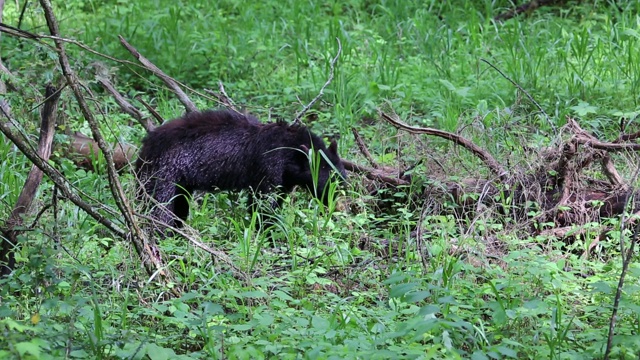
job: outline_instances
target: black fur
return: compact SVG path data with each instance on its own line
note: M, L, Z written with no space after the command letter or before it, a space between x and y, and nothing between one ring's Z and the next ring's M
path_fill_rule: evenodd
M322 155L317 185L314 189L307 151L311 149L323 152L338 171L342 179L346 178L345 170L338 155L335 141L327 148L322 140L302 125L289 125L282 122L262 124L254 117L230 111L205 111L186 115L168 122L150 132L144 140L136 165L136 173L146 192L166 207L154 206L152 217L169 225L180 226L189 214L188 194L195 190L212 191L216 189L225 190L253 189L256 193L289 192L297 185L304 187L321 197L324 203L328 202L325 187L332 175L332 168ZM174 222L176 216L180 221Z

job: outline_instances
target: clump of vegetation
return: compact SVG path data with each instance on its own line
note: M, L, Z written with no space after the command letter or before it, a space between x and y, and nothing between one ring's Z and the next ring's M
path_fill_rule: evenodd
M510 1L345 2L263 1L177 2L144 0L135 2L55 1L53 5L63 45L44 35L49 33L44 2L5 3L0 44L3 64L12 73L0 76L8 89L1 96L10 107L0 121L18 140L0 136L0 189L3 250L10 239L15 241L13 271L0 278L0 357L28 359L58 358L448 358L621 358L639 357L637 267L634 196L637 192L640 37L637 32L640 3L563 3L501 21L494 19L512 8ZM250 111L265 120L298 118L315 133L336 138L350 174L347 187L332 188L340 197L327 206L302 191L286 195L274 213L267 198L259 212L248 212L250 193L196 194L190 203L189 227L157 243L144 223L149 220L134 199L138 185L129 164L147 130L190 109L222 106ZM52 160L41 163L45 176L28 211L9 222L31 168L40 120L50 114L57 119ZM40 90L51 81L61 97L54 111L38 111L54 99ZM58 60L67 55L69 66Z

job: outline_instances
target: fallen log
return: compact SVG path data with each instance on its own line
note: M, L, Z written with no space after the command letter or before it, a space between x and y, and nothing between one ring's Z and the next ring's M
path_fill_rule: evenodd
M71 136L71 141L62 147L64 156L72 161L79 167L89 171L96 171L100 163L104 158L102 155L97 143L91 138L81 133L77 132ZM113 156L113 160L115 168L120 171L130 164L134 158L137 151L136 147L130 144L117 143L111 145Z

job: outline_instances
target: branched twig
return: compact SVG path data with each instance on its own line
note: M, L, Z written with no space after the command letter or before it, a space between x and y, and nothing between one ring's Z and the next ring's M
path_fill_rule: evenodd
M30 161L47 175L69 200L111 231L118 236L125 237L126 233L117 225L110 220L101 215L96 208L83 201L78 194L72 190L72 186L64 176L56 169L38 155L32 146L15 134L11 128L7 123L0 121L0 130ZM8 114L3 112L4 116L8 118Z
M193 236L184 228L178 228L146 215L139 214L138 216L151 222L153 222L183 237L197 247L205 251L217 259L225 263L248 284L249 284L250 279L248 275L237 267L229 257L224 252L214 249L198 240ZM155 206L161 206L163 205L155 203ZM153 201L155 202L155 199L148 197Z
M502 181L506 181L507 171L485 150L476 145L470 141L456 134L432 128L425 128L410 126L392 117L381 111L379 111L380 116L397 128L415 134L425 134L440 137L452 141L470 151L480 158L491 171Z
M148 239L138 226L134 218L132 209L120 183L117 171L114 166L112 152L102 136L97 122L87 104L75 74L71 68L62 40L53 39L59 55L59 60L63 74L73 92L80 109L92 132L93 137L105 157L110 188L116 204L124 218L130 232L122 238L131 239L138 254L149 276L158 273L164 281L170 280L170 275L164 266L158 247ZM58 25L49 0L40 0L50 32L53 36L58 37L59 33Z
M97 81L101 84L103 88L113 96L116 102L120 107L122 111L128 114L138 121L143 127L148 132L154 129L155 126L148 117L146 117L135 107L128 102L115 88L108 78L101 76L96 76Z
M57 52L56 48L40 40L45 39L54 40L74 45L90 53L117 63L138 68L149 69L148 67L139 64L132 61L119 59L99 52L76 40L64 38L58 36L54 36L42 34L36 34L21 30L0 22L0 32L8 34L17 37L35 41ZM194 89L182 83L172 79L174 83L184 88L197 95L213 101L215 100L205 94ZM8 73L8 71L0 62L0 70L4 71ZM8 86L18 86L10 82ZM175 89L170 86L173 91Z
M335 65L341 53L342 49L341 43L339 39L340 38L336 38L338 45L338 50L336 56L331 60L330 65L330 72L329 77L325 83L321 88L317 96L298 113L295 117L293 123L295 124L301 122L301 119L308 110L323 96L325 88L332 82L334 75L334 71Z
M220 92L224 98L225 102L225 104L233 110L237 112L239 112L236 107L233 100L232 100L226 92L224 85L222 81L218 82Z
M551 127L552 127L554 134L557 134L557 129L555 125L545 111L537 101L523 88L517 83L508 76L497 67L487 60L481 58L480 60L488 65L498 72L502 76L511 83L528 97L531 102L540 110Z
M141 54L121 36L118 37L121 43L141 64L164 82L176 95L181 103L184 105L187 112L198 112L197 108L184 91L180 87L177 81L167 75L161 70Z
M48 39L72 44L79 47L84 50L95 55L111 60L115 62L134 66L141 67L139 64L131 61L118 59L108 55L104 54L92 49L88 46L76 40L64 38L58 36L54 36L41 34L35 34L19 29L13 27L4 23L0 23L0 31L16 37L34 40L50 48L55 51L56 49L45 43L39 41L42 39Z
M219 94L211 90L207 89L203 90L207 93L215 97L217 100L219 102L227 108L238 113L242 113L237 109L232 99L230 98L226 92L222 81L219 81L218 86L219 84Z
M638 221L634 229L629 248L627 252L624 251L624 231L627 221L624 210L621 216L620 243L620 253L622 257L622 268L616 292L608 330L607 344L604 355L604 360L608 360L612 349L616 320L622 294L625 276L629 266L634 257L635 244L638 240L638 236L640 232L640 221ZM633 177L633 180L629 183L635 184L640 174L640 166L638 166ZM627 196L625 209L629 202L633 200L633 196ZM635 194L636 190L635 186L629 194Z

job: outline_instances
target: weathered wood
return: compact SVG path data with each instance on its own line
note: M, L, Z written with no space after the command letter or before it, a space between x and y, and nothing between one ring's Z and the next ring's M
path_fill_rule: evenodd
M28 211L31 206L43 177L43 171L33 164L22 190L14 207L2 230L5 238L0 247L0 275L4 276L9 274L15 269L15 252L18 246L17 237L20 232L19 228L23 223L23 215ZM52 144L54 135L58 101L61 93L56 91L55 87L48 85L45 91L46 100L41 112L41 122L37 153L39 157L46 161L48 160L51 154Z
M179 100L185 107L188 112L196 112L198 109L178 84L177 81L167 75L154 64L141 54L121 36L118 36L121 43L141 64L159 78L175 93Z
M72 140L63 150L65 157L71 159L77 166L90 171L96 171L98 166L97 161L98 157L102 152L95 140L80 133L76 133L72 135ZM118 143L109 147L113 153L113 163L116 169L120 171L130 164L135 155L137 150L133 145Z
M49 0L40 0L40 4L44 11L45 18L56 47L61 68L68 85L71 89L81 111L91 130L93 138L105 157L110 189L115 202L127 225L128 232L125 238L130 240L149 276L159 275L160 281L166 283L171 281L172 276L165 264L160 251L154 241L148 238L138 225L128 199L123 190L113 162L113 153L102 136L98 122L91 111L84 96L76 74L72 69L67 56L63 41L59 39L60 34L58 24ZM174 295L178 295L176 288Z

